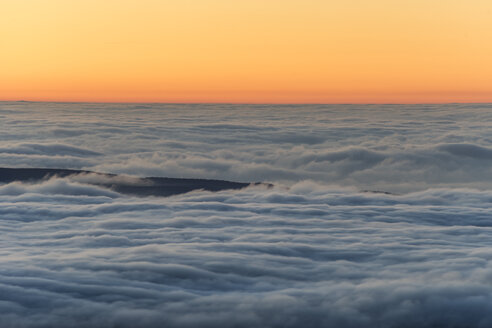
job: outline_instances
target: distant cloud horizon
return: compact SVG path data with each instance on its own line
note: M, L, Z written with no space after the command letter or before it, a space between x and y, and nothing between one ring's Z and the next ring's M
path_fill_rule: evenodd
M488 126L492 118L489 104L367 105L244 105L222 104L120 104L0 102L0 113L4 127L0 134L0 161L3 166L85 169L108 173L153 176L222 179L241 182L266 182L291 184L304 180L313 180L322 183L356 187L362 190L380 190L399 193L437 187L465 187L488 188L492 186L492 180L482 178L492 174L492 146ZM25 122L21 126L14 122Z

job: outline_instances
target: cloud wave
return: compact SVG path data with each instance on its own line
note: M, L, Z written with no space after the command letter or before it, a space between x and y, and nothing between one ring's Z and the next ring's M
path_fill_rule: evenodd
M102 192L93 186L68 183L62 179L51 179L40 184L24 185L9 184L0 188L0 229L2 248L0 271L0 326L5 327L133 327L137 326L158 327L244 327L248 326L281 327L411 327L462 326L485 327L491 323L491 258L492 222L489 209L492 204L492 192L467 189L435 189L397 196L302 182L289 188L254 186L243 190L214 193L198 192L167 198L134 198Z
M164 176L180 178L206 178L248 182L257 181L291 184L308 179L367 190L382 190L399 193L439 187L491 189L492 182L492 133L488 122L492 121L491 104L407 105L367 106L355 105L287 105L283 106L249 105L187 105L71 104L0 103L0 110L4 110L0 135L0 162L5 166L80 168L95 171L146 176Z
M0 166L27 167L83 168L95 171L150 176L213 178L250 182L257 181L274 182L273 189L261 185L215 193L200 191L164 198L135 198L90 184L101 177L91 174L62 179L57 177L37 183L9 183L0 186L0 327L346 327L491 327L492 296L492 137L490 104L448 105L335 106L77 104L0 103ZM119 182L136 183L133 177L117 178Z

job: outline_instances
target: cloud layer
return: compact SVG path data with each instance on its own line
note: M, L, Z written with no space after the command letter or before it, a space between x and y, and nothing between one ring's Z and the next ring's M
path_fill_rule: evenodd
M94 187L62 179L53 179L36 185L10 183L0 187L0 239L2 254L0 258L0 326L5 327L197 327L320 327L325 326L348 327L486 327L491 325L492 223L489 209L492 204L491 191L435 189L399 196L328 187L309 182L298 183L289 188L250 187L244 190L215 193L198 192L167 198L128 198Z
M354 186L362 190L371 189L401 192L423 190L434 187L471 187L483 189L492 189L492 179L483 179L492 176L492 132L489 125L492 120L492 105L396 105L376 106L340 105L255 106L239 105L165 105L0 103L0 117L2 124L0 135L0 162L4 166L79 168L105 172L131 174L141 176L157 176L225 179L235 181L261 181L291 184L308 179L346 186Z
M245 189L215 193L199 191L167 198L132 198L91 184L95 176L87 175L69 179L55 178L34 184L16 182L0 185L0 327L363 327L491 327L492 295L492 156L491 105L401 106L315 106L133 105L0 103L0 166L78 168L146 176L192 177L274 182L275 187L252 186Z

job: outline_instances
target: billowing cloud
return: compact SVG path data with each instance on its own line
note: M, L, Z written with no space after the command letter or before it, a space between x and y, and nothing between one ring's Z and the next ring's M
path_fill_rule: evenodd
M0 203L2 254L0 261L0 324L5 327L109 326L186 327L198 326L223 327L251 326L274 327L317 327L326 326L349 327L385 327L486 326L491 323L491 257L492 223L489 209L492 204L492 194L488 191L465 189L435 189L403 195L390 195L302 182L289 188L256 186L242 190L213 193L200 191L168 198L131 198L104 191L100 188L60 179L51 179L38 184L11 183L0 188Z
M103 172L148 176L225 179L235 181L264 181L291 184L308 179L367 190L382 190L400 193L438 187L471 187L483 189L491 188L492 179L483 179L492 175L492 136L488 124L492 119L490 105L437 105L417 106L399 105L387 106L333 105L288 106L208 105L155 105L95 104L65 104L1 103L2 129L0 133L0 162L4 166L79 168Z
M129 105L0 103L0 161L3 166L82 168L105 172L152 176L215 178L237 181L272 181L273 189L261 185L215 193L198 191L166 198L125 196L105 188L92 185L99 177L91 174L68 178L54 178L36 183L11 182L0 186L0 327L455 327L488 327L492 325L492 217L490 210L492 203L492 132L489 127L492 113L489 105L403 106L284 106L279 109L268 106L190 105ZM130 184L142 181L129 177L106 177Z

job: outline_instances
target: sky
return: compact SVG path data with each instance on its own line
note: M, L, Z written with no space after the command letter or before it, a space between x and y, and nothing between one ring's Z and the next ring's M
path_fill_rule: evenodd
M492 102L492 2L488 0L372 0L268 0L158 0L71 0L0 0L0 100L131 102L308 103L397 103Z

